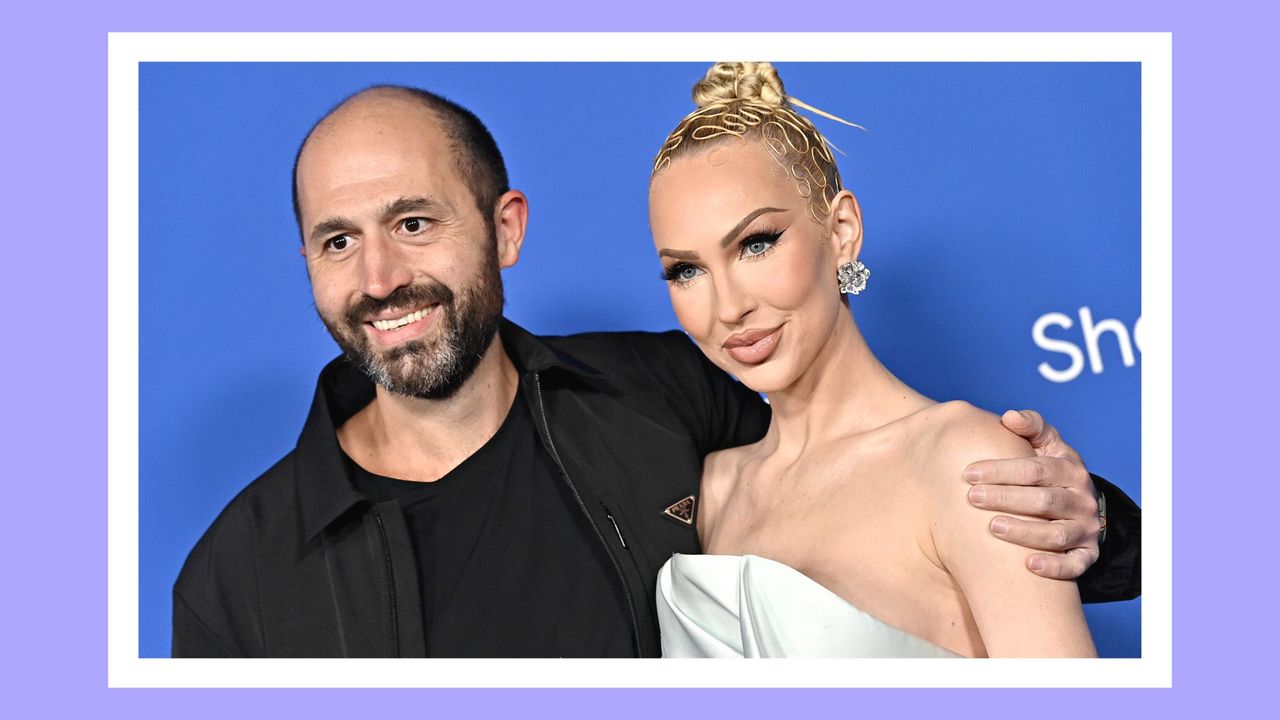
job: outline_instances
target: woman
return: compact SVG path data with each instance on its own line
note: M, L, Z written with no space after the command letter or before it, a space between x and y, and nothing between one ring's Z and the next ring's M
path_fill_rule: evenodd
M720 63L694 88L697 109L672 132L657 158L650 188L650 222L676 316L713 363L768 397L774 411L769 431L759 443L712 454L705 463L697 521L705 556L674 556L659 574L659 608L665 656L801 655L872 656L1095 656L1075 584L1039 577L1022 569L1020 549L989 536L991 513L972 508L961 495L969 488L954 480L968 463L979 459L1031 455L1028 444L1002 428L998 418L962 402L937 403L912 390L876 361L841 294L859 294L871 273L859 260L863 237L858 201L842 186L833 158L813 124L795 112L775 71L768 63Z

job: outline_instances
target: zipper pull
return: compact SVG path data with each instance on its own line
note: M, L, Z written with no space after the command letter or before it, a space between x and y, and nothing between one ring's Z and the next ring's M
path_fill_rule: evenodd
M628 548L627 544L615 519L611 513L608 507L603 505L606 517L613 527L624 550Z

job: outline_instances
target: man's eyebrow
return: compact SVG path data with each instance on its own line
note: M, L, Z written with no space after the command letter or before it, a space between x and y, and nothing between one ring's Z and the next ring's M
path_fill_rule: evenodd
M412 212L420 212L437 213L442 210L442 205L430 198L423 196L411 196L398 198L386 204L382 209L380 214L383 222L400 215ZM322 237L352 230L358 226L356 222L348 218L336 216L324 220L314 226L309 236L313 241Z
M749 223L762 214L778 212L784 212L786 209L769 207L763 207L753 211L747 215L729 232L725 235L721 241L721 247L724 248L729 246Z
M356 227L356 223L349 219L342 217L332 217L324 220L314 226L310 234L310 239L314 241L322 237L336 234L340 232L350 230Z
M443 209L442 205L433 199L425 196L413 196L409 197L400 197L384 206L381 214L384 221L405 213L416 212L438 213Z

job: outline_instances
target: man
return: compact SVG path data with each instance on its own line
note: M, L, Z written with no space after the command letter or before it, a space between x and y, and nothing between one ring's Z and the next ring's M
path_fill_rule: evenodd
M670 554L699 552L694 525L701 460L708 452L757 440L768 426L768 411L758 397L720 373L680 334L620 333L540 339L503 320L500 270L517 263L526 228L527 198L509 187L499 149L478 118L452 103L418 90L380 86L354 95L320 121L304 141L295 164L295 207L317 311L345 355L322 370L313 407L295 450L235 497L192 551L174 588L174 656L644 656L659 655L653 595L657 570ZM1036 417L1011 414L1005 422L1035 443L1041 458L977 463L970 481L991 481L983 507L1024 514L1052 505L1054 523L1012 519L1004 537L1029 547L1067 552L1033 554L1031 570L1053 577L1078 577L1098 554L1099 517L1088 475L1072 450ZM1107 560L1081 581L1086 600L1131 597L1137 593L1137 510L1117 490L1104 486L1112 495Z

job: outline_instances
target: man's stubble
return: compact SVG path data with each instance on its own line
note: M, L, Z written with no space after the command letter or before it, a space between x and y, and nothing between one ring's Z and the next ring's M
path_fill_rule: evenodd
M426 399L446 399L456 393L478 366L499 327L504 300L502 283L496 253L496 239L490 232L489 244L492 251L486 254L479 278L456 293L440 282L432 280L402 287L380 299L365 295L351 305L340 320L332 320L319 312L322 321L347 358L359 367L370 380L392 393ZM406 342L384 351L374 350L365 329L365 319L385 309L410 309L436 303L438 328L431 339Z

